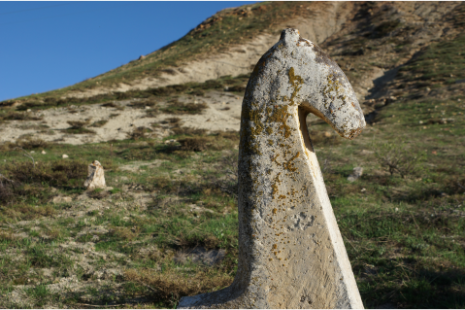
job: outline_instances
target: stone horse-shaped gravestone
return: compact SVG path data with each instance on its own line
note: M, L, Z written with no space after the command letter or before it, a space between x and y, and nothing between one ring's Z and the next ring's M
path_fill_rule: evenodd
M258 62L248 83L242 107L239 161L239 254L237 274L231 286L222 290L181 299L178 308L364 308L344 245L325 187L321 171L307 130L306 117L311 112L326 121L342 137L352 139L360 133L365 125L364 117L351 85L339 66L313 43L300 37L297 29L287 29L282 32L280 40Z

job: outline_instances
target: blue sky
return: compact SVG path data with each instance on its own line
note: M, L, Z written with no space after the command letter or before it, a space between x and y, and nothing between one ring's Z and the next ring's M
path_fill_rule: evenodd
M175 2L7 2L0 1L0 101L68 86L103 73L160 48L180 38L208 17L225 8L234 7L253 2L247 1Z

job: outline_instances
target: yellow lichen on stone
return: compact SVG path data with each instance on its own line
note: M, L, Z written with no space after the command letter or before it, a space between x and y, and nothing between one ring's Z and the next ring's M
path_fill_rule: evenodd
M291 84L294 89L290 99L291 105L293 105L295 104L294 100L296 97L298 93L298 92L301 88L304 81L303 80L301 76L297 75L295 75L294 69L295 68L291 67L288 74L289 76L289 80Z
M282 131L285 138L288 138L291 134L291 129L286 123L287 119L292 115L288 113L288 109L286 105L283 106L279 107L278 106L275 110L272 115L269 116L269 120L270 122L274 122L279 124L279 125L278 129Z
M283 167L289 171L294 172L298 170L295 166L293 162L296 159L300 156L300 152L297 152L288 162L284 163L283 162Z

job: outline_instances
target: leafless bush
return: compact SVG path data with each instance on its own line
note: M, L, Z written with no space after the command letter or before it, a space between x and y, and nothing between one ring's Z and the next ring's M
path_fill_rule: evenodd
M391 176L397 173L403 178L407 175L415 173L418 165L419 157L406 150L405 146L401 143L392 143L380 148L377 154L378 160L382 168L389 172Z

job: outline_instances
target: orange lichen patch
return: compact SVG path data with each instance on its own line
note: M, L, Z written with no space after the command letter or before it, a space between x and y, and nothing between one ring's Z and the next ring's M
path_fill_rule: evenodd
M284 138L288 138L291 134L291 129L286 123L287 119L291 116L288 112L287 106L283 105L285 106L277 107L276 107L274 112L273 114L269 116L269 121L278 123L279 125L279 129L283 131Z
M278 194L279 188L278 190L278 185L281 181L280 182L279 177L281 173L278 173L275 179L275 183L272 186L273 191L272 192L272 198L275 199L277 192Z
M272 211L272 212L274 215L277 214L277 210L275 207Z
M258 135L262 133L264 129L264 127L260 119L260 111L258 110L252 109L249 107L244 106L242 110L242 114L241 116L243 120L248 120L253 123L254 126L250 127L252 137Z
M273 247L271 248L276 249L277 248L277 244L273 244Z
M294 69L295 68L291 67L288 74L289 76L289 80L292 85L294 89L290 99L291 103L289 104L293 105L295 104L294 100L297 95L298 91L300 90L303 83L303 80L301 76L297 75L295 75Z
M266 131L268 134L272 134L273 132L272 128L270 127L269 126L266 130Z
M278 165L282 165L276 160L279 156L279 154L277 154L277 155L272 157L271 160L272 161L273 161Z
M362 129L360 128L352 130L351 130L349 134L348 139L351 140L358 136L362 131Z
M277 198L279 199L283 199L287 197L285 195L281 195Z
M283 167L288 170L292 172L294 172L298 170L295 166L293 162L294 160L300 156L300 152L297 152L287 163L283 163Z
M275 195L278 191L278 187L276 183L275 182L272 186L272 191L273 189L272 194L274 200L275 196ZM275 208L274 210L276 210Z

